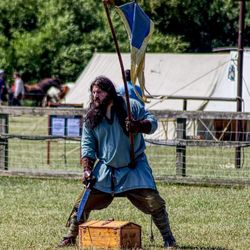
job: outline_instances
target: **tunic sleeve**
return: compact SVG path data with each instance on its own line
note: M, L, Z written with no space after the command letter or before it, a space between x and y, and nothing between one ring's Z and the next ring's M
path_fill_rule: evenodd
M97 143L96 138L93 132L93 130L87 128L85 124L84 123L83 128L81 142L81 157L88 157L92 159L96 159L96 155Z
M149 112L149 111L145 109L146 108L137 101L135 100L130 100L131 105L132 115L135 120L146 120L150 121L151 125L151 130L149 134L153 134L156 130L158 126L157 120L154 115Z

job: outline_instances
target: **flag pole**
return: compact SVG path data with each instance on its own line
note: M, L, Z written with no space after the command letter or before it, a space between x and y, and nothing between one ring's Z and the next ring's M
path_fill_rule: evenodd
M107 4L108 2L107 0L103 0L103 3L107 17L108 21L111 31L112 35L115 45L116 52L118 56L121 71L124 85L125 95L125 96L127 107L128 120L131 121L132 121L131 109L130 106L128 90L125 74L124 67L120 51L117 38L116 35L112 22ZM131 167L134 167L135 165L135 161L134 144L134 140L133 133L129 132L130 146L130 150L131 164L130 162Z

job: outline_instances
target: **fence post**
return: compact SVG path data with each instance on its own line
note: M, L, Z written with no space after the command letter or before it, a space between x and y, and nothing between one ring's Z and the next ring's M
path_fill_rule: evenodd
M176 175L179 176L186 176L186 146L181 145L177 145L176 148ZM186 119L184 118L177 118L177 138L178 140L182 139L186 139Z
M0 169L3 169L8 170L8 139L6 138L0 138ZM0 135L4 134L8 134L8 114L0 114Z

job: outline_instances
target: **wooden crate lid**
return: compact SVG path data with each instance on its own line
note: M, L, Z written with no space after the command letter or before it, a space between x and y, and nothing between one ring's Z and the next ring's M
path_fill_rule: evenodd
M127 221L101 221L93 220L84 223L80 225L80 227L85 228L89 227L100 228L121 228L125 226L132 225L141 228L141 226L131 222Z

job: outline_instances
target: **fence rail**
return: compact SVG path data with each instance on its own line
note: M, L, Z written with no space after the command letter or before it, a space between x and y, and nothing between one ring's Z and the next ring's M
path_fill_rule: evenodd
M147 155L155 176L158 180L172 182L190 183L241 184L250 184L250 113L224 112L180 111L163 110L165 111L151 111L157 118L159 122L159 129L151 136L146 135L147 149ZM80 108L71 108L67 107L51 108L9 107L0 106L0 175L14 174L35 176L60 176L77 177L81 174L80 159L80 129L78 136L79 117L85 116L86 111ZM240 131L235 131L235 122L240 122L241 127Z

